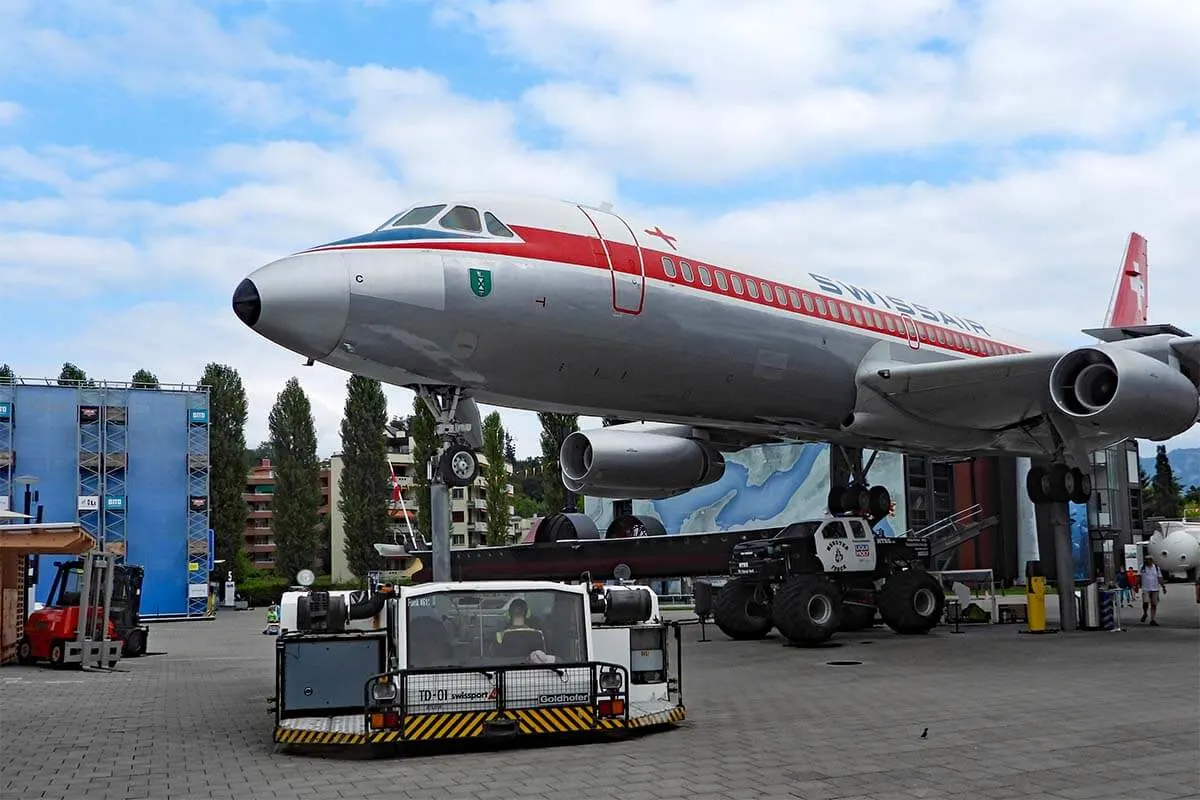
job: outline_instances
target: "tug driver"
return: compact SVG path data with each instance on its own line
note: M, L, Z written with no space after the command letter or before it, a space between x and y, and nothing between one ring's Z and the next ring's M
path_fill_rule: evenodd
M515 598L510 603L507 610L508 624L506 628L496 633L496 654L503 657L518 657L534 659L536 653L540 653L544 658L546 645L543 633L530 625L528 620L529 612L528 605L523 598Z

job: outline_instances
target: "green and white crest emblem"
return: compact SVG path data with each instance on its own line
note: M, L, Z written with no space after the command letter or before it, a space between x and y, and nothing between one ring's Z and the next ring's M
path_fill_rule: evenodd
M474 294L480 298L487 297L492 292L492 275L490 270L472 268L469 271L469 280L471 289Z

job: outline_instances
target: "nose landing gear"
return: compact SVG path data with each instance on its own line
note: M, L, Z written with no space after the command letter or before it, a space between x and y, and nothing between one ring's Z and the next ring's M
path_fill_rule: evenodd
M463 399L461 388L449 388L419 387L415 390L432 412L436 426L436 432L442 442L435 468L436 477L447 487L463 487L472 484L479 475L479 467L475 450L466 440L474 431L475 426L469 421L461 421L460 416L473 417L478 413L460 414L460 403Z

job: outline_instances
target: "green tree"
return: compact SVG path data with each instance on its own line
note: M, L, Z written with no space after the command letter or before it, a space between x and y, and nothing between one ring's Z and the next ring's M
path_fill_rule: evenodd
M0 383L12 383L14 378L14 374L12 369L9 364L5 363L0 366Z
M247 517L247 506L243 498L246 487L246 472L243 456L245 445L244 431L248 414L248 402L240 376L235 369L225 364L208 363L198 383L209 389L210 521L216 544L215 558L224 562L223 569L233 569L236 580L242 580L251 567L244 550L244 535Z
M136 387L140 387L157 389L160 385L158 378L148 370L140 369L132 375L131 383Z
M317 455L317 441L310 401L294 376L286 383L269 415L270 440L276 458L273 464L276 482L273 504L273 527L275 542L275 572L281 576L291 579L300 569L312 568L319 544L320 516L320 465Z
M338 503L344 519L344 551L350 571L362 580L370 570L382 569L382 559L374 548L375 543L384 541L389 521L388 508L390 471L387 456L384 429L387 422L387 401L379 380L353 375L347 381L347 395L341 429L343 467L339 480L340 497Z
M578 509L579 502L574 493L567 491L562 480L559 456L562 444L569 435L578 430L578 415L539 412L538 417L543 429L540 438L542 454L541 462L544 499L543 510L547 515L560 512L567 508Z
M502 545L507 542L509 530L509 503L507 489L508 480L507 461L505 457L505 432L499 412L494 410L483 421L482 429L483 443L483 454L488 463L484 469L485 491L488 518L486 544L494 546Z
M273 460L274 454L270 440L261 442L256 448L245 448L245 460L247 472L260 465L263 460Z
M427 469L428 464L438 448L438 441L436 433L436 420L428 406L419 396L414 396L413 413L406 426L409 433L414 466L414 484L416 489L417 507L417 529L424 536L432 538L430 507L431 499Z
M1155 470L1153 481L1153 509L1154 515L1169 518L1175 518L1180 516L1181 497L1181 488L1174 476L1165 445L1160 445L1156 447Z
M504 434L504 454L505 460L515 467L517 458L514 440L509 432L506 430Z
M70 362L64 362L57 380L58 385L70 386L71 385L94 386L94 381L88 378L84 370Z

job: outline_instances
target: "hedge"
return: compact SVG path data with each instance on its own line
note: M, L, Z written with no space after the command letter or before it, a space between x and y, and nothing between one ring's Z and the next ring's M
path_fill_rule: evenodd
M267 575L248 578L236 586L236 593L239 598L247 600L251 608L264 607L280 602L284 592L294 585L294 581L282 577ZM318 590L363 590L366 583L357 581L334 583L330 574L316 577L311 588Z

